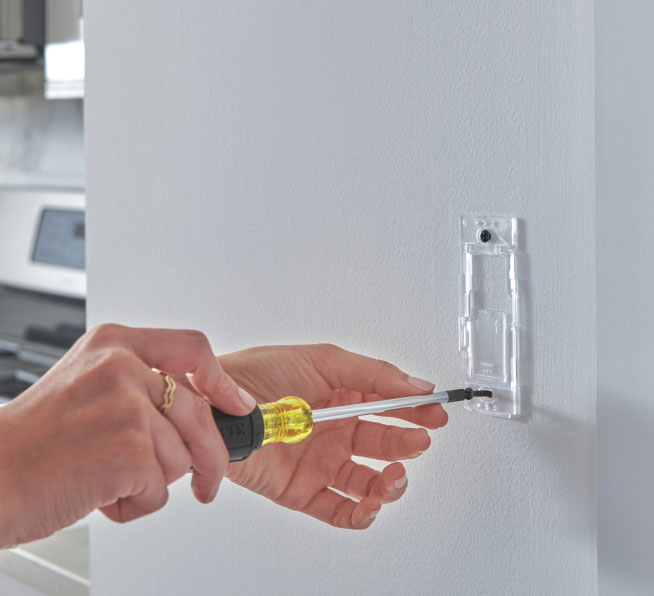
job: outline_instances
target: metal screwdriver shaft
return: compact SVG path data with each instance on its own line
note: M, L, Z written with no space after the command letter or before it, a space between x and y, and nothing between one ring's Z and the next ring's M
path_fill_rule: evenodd
M476 391L470 388L435 393L430 395L421 395L321 409L313 411L307 402L296 396L287 396L277 401L260 404L245 416L233 416L212 408L213 418L222 436L229 453L230 461L240 461L248 457L261 447L271 443L295 443L306 439L311 433L315 423L349 418L436 403L446 403L471 399L476 396L483 397L492 397L492 392L483 390Z
M488 391L474 391L470 388L442 392L426 395L420 395L340 406L314 410L312 414L314 424L319 422L336 420L373 414L377 414L399 409L408 408L437 403L446 403L471 399L476 396L492 397L492 393Z

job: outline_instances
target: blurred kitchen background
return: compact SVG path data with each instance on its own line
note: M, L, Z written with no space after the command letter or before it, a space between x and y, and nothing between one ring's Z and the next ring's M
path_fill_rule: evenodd
M0 0L0 183L4 187L16 187L82 190L84 185L83 126L84 59L82 0Z
M84 93L84 52L82 0L0 0L0 407L26 389L48 370L84 331L86 286L85 261L83 99ZM84 521L50 539L0 553L0 593L22 596L88 593L88 529Z

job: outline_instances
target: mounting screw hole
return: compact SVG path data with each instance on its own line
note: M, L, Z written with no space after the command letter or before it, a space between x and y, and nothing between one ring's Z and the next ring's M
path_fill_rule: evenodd
M492 236L491 237L491 232L485 229L480 232L479 237L480 241L484 243L485 243L489 242Z

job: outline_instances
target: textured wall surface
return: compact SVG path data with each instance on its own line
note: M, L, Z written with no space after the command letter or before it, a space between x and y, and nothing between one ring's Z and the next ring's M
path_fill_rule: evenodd
M408 465L410 487L402 502L385 508L369 532L350 533L324 526L226 483L212 506L195 504L184 481L173 487L169 505L160 513L125 527L98 521L92 528L93 596L121 594L312 594L596 595L594 170L593 3L493 1L411 3L385 2L138 2L97 0L87 4L87 147L89 322L117 321L128 324L201 328L219 353L257 344L326 341L393 361L445 388L457 377L457 219L463 212L492 212L525 218L531 280L525 419L519 422L488 419L451 406L449 426L434 434L431 451ZM283 538L277 547L265 543L277 534ZM289 571L290 556L299 564Z
M644 0L618 5L608 0L598 0L596 28L597 92L597 169L598 393L599 499L598 548L600 596L648 596L654 593L654 567L651 562L654 551L654 470L652 464L654 449L654 406L650 393L642 390L654 362L652 339L654 329L654 281L651 263L651 228L654 215L652 192L654 185L654 118L652 112L654 101L654 53L652 49L652 31L654 27L654 4Z

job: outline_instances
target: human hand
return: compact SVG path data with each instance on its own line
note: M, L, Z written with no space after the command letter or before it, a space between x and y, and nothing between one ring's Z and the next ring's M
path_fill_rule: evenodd
M212 501L228 464L228 453L213 420L208 402L198 396L198 392L219 409L238 416L249 413L255 401L238 387L217 362L204 335L198 332L156 329L137 329L105 324L85 334L41 380L0 410L0 438L4 455L0 461L0 547L42 538L99 508L112 520L126 522L161 508L167 502L167 486L193 468L192 489L200 502ZM165 380L152 367L173 374L191 373L193 390L178 383L173 404L164 417L157 408L163 403Z
M233 481L286 507L305 513L334 526L352 529L364 529L371 525L382 504L398 500L407 489L406 470L397 460L415 458L430 446L430 439L426 429L402 428L354 418L317 424L308 438L297 444L271 444L254 453L246 461L229 464L227 476ZM279 346L255 348L218 357L226 373L261 402L274 401L286 395L296 395L305 399L313 409L432 392L432 383L410 377L391 364L349 352L330 345L308 345L304 346ZM390 412L383 416L402 419L433 429L446 425L447 415L439 403L423 407ZM380 472L352 461L352 455L393 462ZM342 496L333 489L347 494L354 499Z

